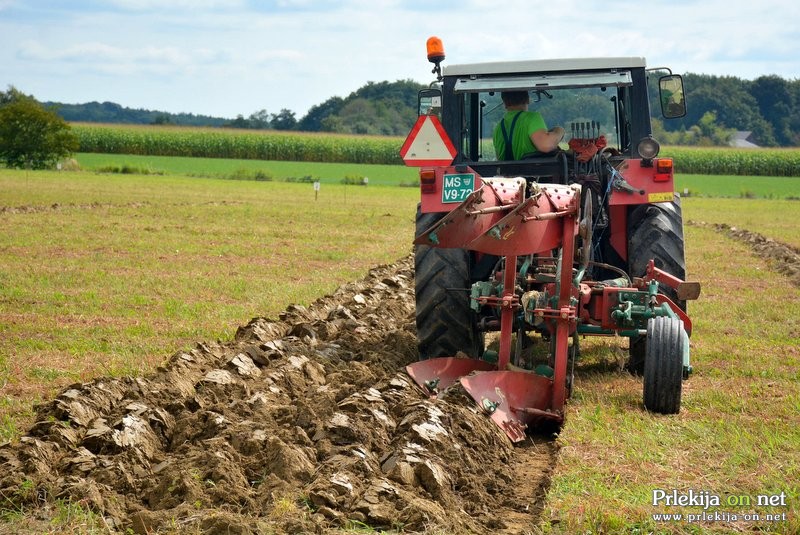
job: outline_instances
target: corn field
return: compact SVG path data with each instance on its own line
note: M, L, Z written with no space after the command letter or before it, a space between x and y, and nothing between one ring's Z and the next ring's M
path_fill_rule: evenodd
M404 138L369 136L353 136L325 133L308 133L158 126L132 126L73 124L73 131L77 134L80 144L79 152L166 156L175 156L314 162L381 164L403 164L398 154ZM706 148L669 146L662 149L662 155L674 158L676 172L686 174L800 177L800 149L741 149L717 147Z
M79 140L79 152L166 156L317 162L383 164L402 164L399 153L403 138L310 133L236 130L208 128L192 128L141 126L95 125L77 124L72 127Z
M773 176L800 177L800 149L741 149L722 147L681 147L671 146L663 148L662 155L674 158L675 172L685 174L761 176Z

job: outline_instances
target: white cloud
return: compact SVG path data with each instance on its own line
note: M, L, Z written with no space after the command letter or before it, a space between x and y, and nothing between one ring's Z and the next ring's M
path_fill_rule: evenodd
M22 59L47 62L56 62L61 61L83 63L105 62L134 64L139 63L157 63L173 65L183 65L191 63L194 58L182 51L174 47L162 47L146 46L142 48L122 48L99 42L90 42L80 43L61 49L50 48L35 41L26 41L19 46L19 55ZM201 51L199 57L206 55L208 51Z
M256 64L270 63L276 60L293 62L306 60L307 58L306 54L297 50L289 49L269 49L256 52L252 55L252 61Z
M68 64L77 72L124 76L139 74L155 74L163 76L178 75L189 73L197 74L200 69L216 65L225 64L227 58L224 53L207 49L186 50L171 46L159 47L150 45L138 48L127 48L114 46L100 42L92 42L78 43L62 49L51 48L35 41L25 41L19 45L18 57L27 62L37 62L46 67L55 67Z
M189 16L198 11L202 11L212 9L217 9L232 10L244 7L246 3L242 0L111 0L109 3L114 6L122 9L136 11L160 11L183 10Z
M449 64L502 60L595 56L645 56L651 66L669 66L678 72L701 72L750 78L773 73L789 78L800 76L800 63L793 58L800 45L794 21L800 18L800 2L765 0L755 3L743 0L654 0L645 5L631 0L608 0L602 4L586 0L534 4L527 0L509 0L501 4L491 0L441 0L435 3L423 0L249 0L115 0L77 4L104 5L103 9L63 9L63 3L47 0L25 3L0 0L0 66L0 88L6 81L37 95L43 89L51 101L68 99L53 92L60 91L78 101L90 98L143 107L233 116L263 109L289 108L301 115L311 106L335 95L345 96L367 82L411 78L425 83L433 79L425 54L425 39L432 34L443 38Z

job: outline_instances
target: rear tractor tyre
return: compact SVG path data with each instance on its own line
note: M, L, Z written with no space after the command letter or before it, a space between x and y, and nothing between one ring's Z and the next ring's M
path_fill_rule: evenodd
M472 263L470 254L467 250L438 248L418 245L415 249L415 278L417 335L420 360L446 356L454 356L461 351L471 358L481 358L484 350L484 338L477 328L477 314L470 308L470 272ZM418 210L416 228L417 236L429 228L445 214L421 214Z
M628 218L628 240L629 274L633 277L644 277L649 259L655 259L655 266L681 279L685 279L686 268L685 264L682 213L680 198L676 195L672 203L647 204L638 206L631 211ZM646 337L637 337L630 340L629 359L625 369L636 375L641 375L644 369ZM659 291L669 298L682 309L686 311L686 302L677 299L675 290L664 285L660 285Z
M643 398L644 406L648 411L664 414L677 414L680 410L683 373L683 354L685 339L683 324L679 318L657 317L648 320L645 350Z

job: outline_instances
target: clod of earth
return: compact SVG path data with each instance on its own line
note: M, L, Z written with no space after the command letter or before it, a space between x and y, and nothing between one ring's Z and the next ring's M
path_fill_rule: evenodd
M400 370L417 358L414 318L413 264L409 257L394 264L373 269L364 280L346 285L308 307L289 306L277 321L258 317L239 329L232 343L198 344L192 351L178 352L153 375L137 378L104 378L70 387L37 410L37 422L18 443L0 446L0 491L7 505L26 510L44 507L52 499L68 499L100 514L112 531L150 533L179 527L204 532L325 533L357 522L379 529L401 528L408 533L436 530L454 533L518 532L534 528L556 452L554 441L540 440L536 447L515 447L457 386L433 402Z

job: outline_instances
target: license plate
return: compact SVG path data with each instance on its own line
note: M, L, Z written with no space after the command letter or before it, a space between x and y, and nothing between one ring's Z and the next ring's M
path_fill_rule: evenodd
M648 196L648 202L650 203L665 202L669 202L673 200L674 196L673 192L666 192L662 193L650 193Z
M459 203L466 199L474 190L475 184L475 175L470 173L465 174L445 174L443 177L442 203Z

